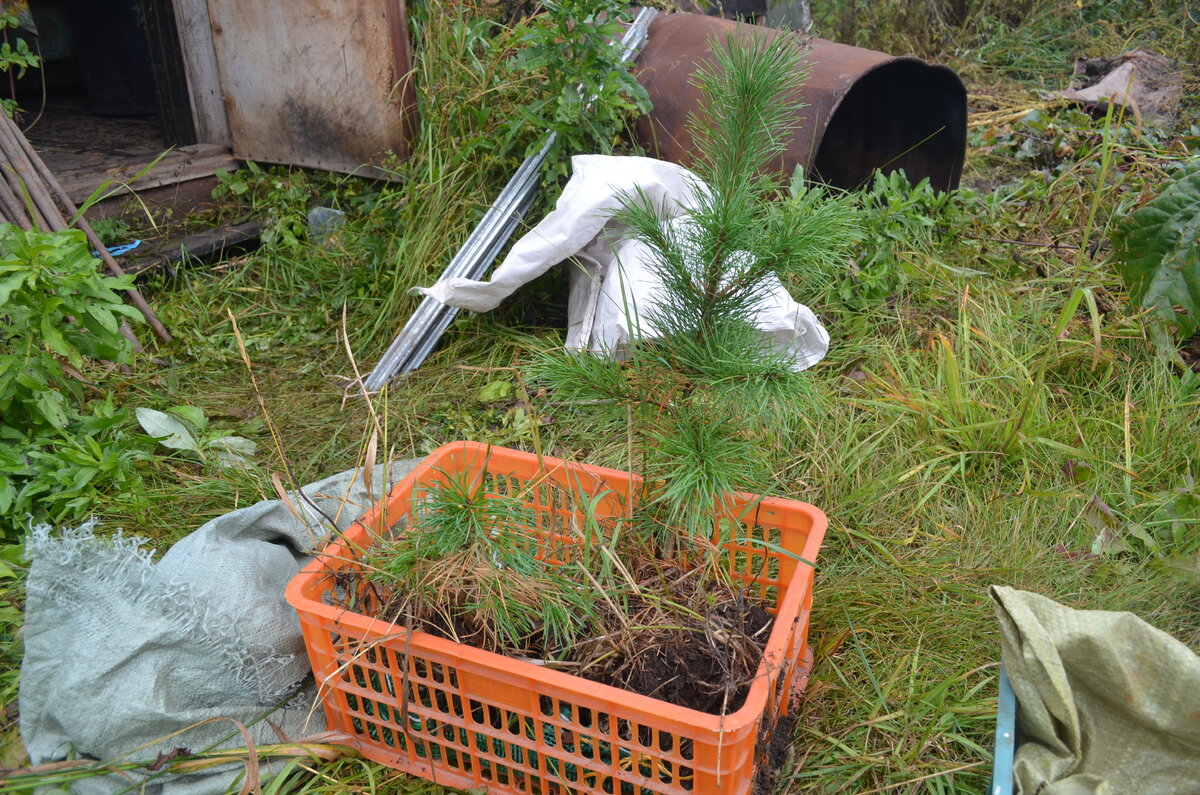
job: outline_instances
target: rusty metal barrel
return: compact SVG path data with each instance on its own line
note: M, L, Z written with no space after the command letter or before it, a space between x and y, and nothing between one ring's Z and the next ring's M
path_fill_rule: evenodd
M889 173L902 168L913 183L927 177L936 189L953 190L959 185L966 149L967 96L964 86L953 70L910 57L903 57L703 15L678 13L658 16L651 24L647 42L637 61L637 76L653 102L652 112L636 121L634 134L649 154L688 166L694 146L687 128L689 115L697 110L702 98L691 79L700 64L713 58L712 49L731 34L761 37L798 36L810 44L804 59L810 73L798 95L804 105L783 161L786 174L801 165L809 179L842 189L854 189L868 183L877 169Z

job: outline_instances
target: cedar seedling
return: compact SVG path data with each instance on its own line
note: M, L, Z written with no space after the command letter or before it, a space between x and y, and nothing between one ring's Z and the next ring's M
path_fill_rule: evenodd
M495 651L523 650L550 656L568 647L586 629L597 622L594 598L564 572L539 560L537 540L530 530L536 526L535 512L518 497L489 490L489 480L470 473L446 474L443 482L432 484L416 503L408 527L369 550L363 558L369 579L379 591L389 595L387 609L409 618L410 623L431 625L480 647Z
M792 360L754 327L759 302L783 279L811 288L825 281L861 237L850 202L805 185L798 175L787 191L771 168L784 150L800 106L795 97L805 75L797 40L782 36L769 43L732 37L713 44L714 60L698 70L695 82L705 99L703 112L689 120L696 143L697 207L683 222L665 223L666 212L642 193L627 194L613 219L650 248L648 266L665 288L659 304L644 311L642 320L655 328L657 339L634 341L623 356L604 361L586 354L551 352L540 358L533 373L562 399L590 408L600 421L630 417L642 446L641 463L648 484L649 528L664 546L672 549L677 532L696 540L713 536L714 518L727 494L738 489L766 490L771 455L770 433L784 414L813 411L816 399L805 378L791 370Z

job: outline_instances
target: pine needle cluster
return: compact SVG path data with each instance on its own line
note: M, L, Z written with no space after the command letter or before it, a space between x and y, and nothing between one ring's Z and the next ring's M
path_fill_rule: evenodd
M796 124L802 104L795 98L807 74L798 40L782 36L771 42L731 37L712 47L714 60L701 66L694 80L704 99L701 112L688 120L697 148L693 170L704 184L695 191L697 207L683 223L663 224L664 211L642 194L626 195L623 208L613 217L652 250L649 265L665 286L665 301L647 311L648 318L681 357L674 363L683 370L720 371L727 359L742 360L753 369L787 370L785 362L775 361L759 335L750 332L758 304L782 276L798 276L801 284L815 285L841 264L850 247L859 237L850 203L804 186L802 177L793 180L790 191L784 191L777 165Z
M655 330L655 339L633 341L626 355L610 359L555 351L541 356L532 373L560 399L577 405L596 422L631 421L641 444L641 465L650 487L649 504L660 541L672 547L675 534L706 538L713 534L712 514L729 491L767 490L775 444L774 430L790 416L813 413L817 397L804 376L791 370L791 358L754 326L761 300L780 287L780 280L812 289L829 280L861 237L850 200L805 185L801 174L785 186L777 167L802 107L795 97L806 76L802 47L794 37L781 36L767 43L757 38L732 37L712 45L714 60L699 69L694 82L703 94L703 111L689 120L696 143L696 208L682 219L664 223L672 214L642 193L627 193L613 219L650 249L648 266L665 288L659 304L642 310L641 321Z
M368 549L362 558L368 578L387 603L382 613L411 626L436 626L448 636L493 651L534 648L551 657L562 651L599 621L592 595L581 589L568 568L556 568L537 559L537 542L531 531L537 524L533 509L516 497L491 491L485 478L468 473L447 474L415 503L409 526Z

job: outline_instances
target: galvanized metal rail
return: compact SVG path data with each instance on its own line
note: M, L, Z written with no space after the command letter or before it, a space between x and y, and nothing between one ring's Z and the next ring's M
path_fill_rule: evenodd
M547 136L540 150L525 159L448 266L441 278L467 278L475 280L482 278L536 198L541 169L557 136L551 131ZM363 383L367 391L376 392L396 377L417 369L432 351L459 311L455 308L427 296ZM641 8L619 42L622 62L629 62L637 55L646 39L649 23L658 14L655 9Z

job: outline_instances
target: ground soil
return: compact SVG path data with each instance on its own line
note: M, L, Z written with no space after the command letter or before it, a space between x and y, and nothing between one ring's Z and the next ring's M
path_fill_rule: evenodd
M752 790L753 795L772 795L776 777L779 771L791 768L789 757L792 752L793 731L798 715L794 708L790 713L781 717L770 727L764 726L760 731L756 748L756 767Z
M1184 362L1195 372L1200 372L1200 333L1197 333L1183 343L1180 348L1180 354Z
M704 633L649 630L638 635L630 647L643 650L638 656L596 678L598 681L682 706L713 714L735 713L744 703L770 630L764 631L755 638L749 637L771 623L772 617L761 604L740 599L716 606ZM757 654L752 661L731 650L734 645L707 641L729 632L731 627L749 640Z
M24 124L31 125L25 133L52 172L58 175L84 170L101 174L110 169L133 164L147 164L167 150L158 118L102 118L89 113L83 96L67 95L45 106L37 119L27 119Z
M637 652L612 654L613 644L576 643L566 661L575 665L563 669L588 679L710 714L729 714L739 709L745 702L768 639L773 618L763 604L727 590L708 611L706 621L673 616L674 627L647 622L619 638L619 648ZM367 603L383 606L376 614L401 624L415 624L417 629L439 637L473 645L482 637L478 624L457 615L451 625L446 622L446 610L425 611L426 618L410 617L408 613L399 614L395 600L348 572L339 577L339 585L330 596L330 603L359 613ZM543 659L543 651L534 644L522 649L490 649L518 659ZM586 666L600 655L605 659L605 666ZM695 596L672 594L674 598Z

